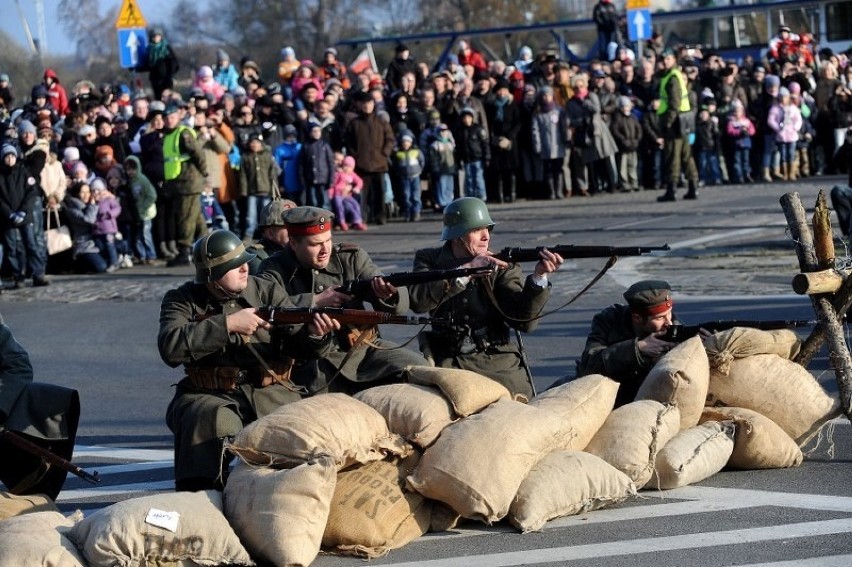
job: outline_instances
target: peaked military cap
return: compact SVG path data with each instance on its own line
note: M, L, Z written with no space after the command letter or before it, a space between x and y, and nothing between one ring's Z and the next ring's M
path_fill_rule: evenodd
M673 304L671 292L671 288L668 282L661 280L643 280L633 284L622 294L633 312L648 316L657 315L671 309Z
M285 217L284 221L291 236L302 236L319 234L331 231L334 214L328 210L316 207L306 206L301 206L290 210Z

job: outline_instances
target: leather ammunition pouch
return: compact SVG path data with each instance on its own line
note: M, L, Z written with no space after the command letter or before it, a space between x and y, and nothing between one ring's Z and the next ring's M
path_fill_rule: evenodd
M260 388L276 383L289 384L293 365L292 359L286 359L285 361L269 365L269 370L259 367L245 368L225 366L215 367L186 367L187 376L185 382L193 388L214 391L233 391L239 386L248 384Z
M366 326L364 327L345 327L340 330L338 334L339 341L342 351L347 352L359 344L367 343L379 337L378 326Z
M489 348L506 345L509 341L509 335L508 328L478 327L460 326L462 327L442 327L426 334L431 349L440 356L456 356L487 351Z

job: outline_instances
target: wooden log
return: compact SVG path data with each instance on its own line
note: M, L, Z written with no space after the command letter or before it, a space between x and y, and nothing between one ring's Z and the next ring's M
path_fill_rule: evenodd
M830 210L827 204L824 190L820 189L818 195L812 220L815 252L819 267L825 269L833 268L835 265L835 251L830 219Z
M843 270L829 269L816 272L804 273L800 273L795 276L792 281L792 288L797 294L804 295L806 294L811 295L829 293L833 293L839 290L845 279L850 275L850 270Z

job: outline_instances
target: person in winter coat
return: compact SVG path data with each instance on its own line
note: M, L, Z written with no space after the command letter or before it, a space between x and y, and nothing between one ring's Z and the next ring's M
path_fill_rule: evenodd
M721 145L721 133L717 119L705 103L700 109L696 121L695 143L694 144L698 159L699 176L701 181L707 185L714 185L722 183L722 178L718 155Z
M92 234L93 228L97 220L98 206L92 194L90 186L84 182L76 182L71 185L62 204L62 209L74 243L73 256L76 270L81 273L102 273L106 271L108 264L101 254Z
M10 288L17 289L23 287L26 273L31 272L33 279L33 287L44 286L49 284L45 277L45 260L38 248L34 231L34 205L40 194L37 180L29 171L23 163L18 162L17 149L9 144L4 144L0 150L0 218L3 236L3 249L6 255L13 280ZM41 210L36 212L41 215Z
M492 159L487 174L489 180L488 184L492 189L491 199L499 203L506 202L514 202L517 196L517 187L516 172L520 166L520 135L522 124L519 106L514 100L508 82L500 79L494 87L494 96L486 105L486 115L488 119Z
M228 92L235 89L239 86L239 81L240 75L235 66L231 64L229 55L221 48L217 52L217 64L212 68L214 81L223 87L224 92Z
M745 106L738 100L734 100L731 105L732 113L728 120L725 132L733 146L734 183L750 183L754 181L751 174L750 154L752 145L752 137L756 133L755 126L745 113Z
M110 192L102 178L96 178L91 186L92 199L98 208L95 222L92 227L91 233L96 244L107 263L106 272L112 272L124 266L122 257L120 260L117 246L118 218L122 210L121 204L114 194Z
M308 123L308 140L303 144L298 163L301 186L305 188L306 205L328 209L329 205L327 192L334 175L334 153L331 147L323 138L323 130L319 123L312 122Z
M298 142L296 128L292 125L288 125L283 128L284 142L273 150L273 157L280 171L280 186L282 195L298 204L302 202L302 194L303 188L300 182L298 166L299 158L302 148L302 144Z
M433 198L436 209L441 211L452 202L454 195L454 183L457 172L455 153L456 144L447 125L442 122L438 128L437 138L431 144L428 149L428 163L431 171L433 192Z
M264 144L261 135L254 135L249 144L249 151L242 155L239 174L240 196L245 199L245 219L242 237L247 241L254 239L260 212L272 199L276 192L277 180L280 170L268 147Z
M329 194L337 223L342 231L348 231L350 222L356 230L362 231L367 229L357 197L363 188L363 181L355 171L356 164L354 158L348 156L343 159L342 167L336 172L332 185L329 190Z
M533 151L542 161L544 165L544 176L549 194L549 199L563 199L565 184L563 177L563 165L569 146L570 137L568 120L564 110L556 105L553 98L553 88L544 86L539 92L539 98L537 109L532 116L532 139Z
M154 100L161 100L163 91L172 89L174 85L173 80L179 69L179 62L171 46L164 36L162 28L158 27L153 27L147 31L149 40L146 50L145 60L137 67L136 71L149 73L149 80L154 93Z
M486 197L486 190L484 178L484 172L491 160L489 138L486 129L475 121L475 111L468 106L461 110L461 124L457 149L457 154L465 175L464 191L465 196L478 198L484 201Z
M610 127L612 135L618 148L617 160L619 172L619 187L622 192L640 191L638 176L638 151L642 138L642 127L633 113L633 104L629 97L620 96L618 102L618 112L613 115Z
M780 152L781 172L781 178L787 180L792 172L792 165L795 154L795 148L802 125L801 111L791 103L789 90L783 86L779 90L779 97L775 104L770 108L767 121L770 131L775 132L775 143Z
M49 68L44 71L43 78L43 82L48 91L48 98L51 104L61 118L65 116L70 112L68 99L66 91L60 82L56 73L53 69Z
M598 58L602 60L608 60L607 53L607 48L610 43L617 42L618 17L617 8L611 0L600 0L593 6L592 16L597 28L598 38Z
M419 221L422 207L420 178L425 166L425 156L423 151L413 145L415 137L411 131L402 132L400 137L399 148L392 156L392 171L402 192L404 208L403 213L407 221L412 222Z
M123 164L128 178L129 190L133 200L133 205L136 209L139 227L134 231L135 238L131 245L133 253L145 264L151 264L156 260L157 256L152 235L152 222L157 214L157 196L156 189L148 178L144 175L139 159L135 156L129 156Z
M215 101L219 101L227 90L219 83L215 79L213 70L210 66L204 65L199 68L195 76L193 83L193 88L198 88L206 95L212 96Z
M395 56L387 68L386 81L390 92L394 92L402 89L402 77L407 73L416 73L417 62L410 56L410 51L407 45L400 43L395 48Z

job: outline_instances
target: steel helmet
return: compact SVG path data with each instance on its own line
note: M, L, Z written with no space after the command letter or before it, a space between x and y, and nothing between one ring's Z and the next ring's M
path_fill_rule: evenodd
M216 230L197 240L193 247L192 260L196 270L195 283L203 284L216 281L223 277L227 272L254 259L257 255L246 250L245 246L237 235L227 230Z
M463 197L453 201L444 209L442 240L451 240L462 236L474 229L484 227L491 229L495 225L490 216L485 202L478 198L472 197Z
M258 224L261 228L286 225L284 220L287 211L296 207L296 203L288 199L274 199L261 210Z

